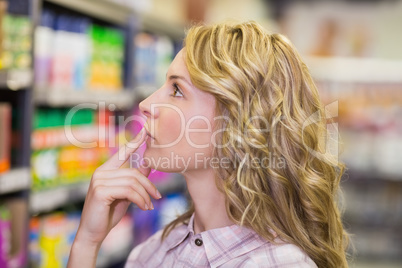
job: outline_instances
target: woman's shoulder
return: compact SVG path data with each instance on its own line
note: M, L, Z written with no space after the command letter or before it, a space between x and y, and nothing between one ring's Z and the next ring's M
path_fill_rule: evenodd
M181 223L172 229L167 236L162 241L163 228L158 231L152 235L147 239L141 243L134 247L130 253L127 260L126 264L147 263L151 259L159 258L163 258L164 254L171 248L173 247L185 238L187 231L187 225Z
M269 263L270 267L276 267L297 268L295 267L309 268L318 267L314 262L302 249L295 245L288 243L281 242L273 243L268 242L248 254L242 258L241 263L239 263L238 267L266 267L267 263Z
M150 254L155 251L155 249L159 248L161 244L161 239L163 231L163 228L155 233L146 240L134 247L131 251L128 257L127 261L135 260L139 259L140 254L142 258L146 257L148 257L143 255L145 254ZM148 250L143 250L145 248Z
M273 230L274 237L273 241L265 239L252 229L243 226L235 225L226 227L210 230L202 234L203 242L207 250L207 256L212 267L284 267L288 268L297 267L317 267L310 257L298 246L284 242Z

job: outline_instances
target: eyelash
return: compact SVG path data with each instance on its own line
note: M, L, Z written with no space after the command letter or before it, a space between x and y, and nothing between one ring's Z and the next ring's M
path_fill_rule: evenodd
M173 92L172 96L175 97L181 97L183 96L183 94L180 90L177 83L173 83L174 92ZM176 96L177 92L179 92L182 96Z

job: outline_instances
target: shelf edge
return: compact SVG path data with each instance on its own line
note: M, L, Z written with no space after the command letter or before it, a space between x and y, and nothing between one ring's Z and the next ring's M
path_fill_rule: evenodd
M30 168L24 168L26 167L22 168L18 168L12 169L9 171L5 173L0 174L0 194L5 194L29 189L31 184L31 177Z
M103 102L107 105L112 104L116 105L116 108L122 109L129 108L133 105L136 97L134 90L130 89L123 89L120 91L112 92L114 91L88 90L84 90L80 91L71 89L62 89L58 90L51 88L34 88L34 103L41 105L48 105L53 107L68 106L72 106L87 103L98 103Z
M89 186L89 181L87 182L83 182L71 185L61 186L51 189L34 192L31 193L30 198L30 210L31 214L37 214L51 211L55 209L71 203L84 200Z
M15 91L17 90L29 88L32 86L33 80L33 71L29 69L22 69L20 70L0 70L0 89L11 90Z
M62 6L73 10L79 12L83 13L89 16L92 16L98 19L106 21L110 23L114 23L124 25L128 23L129 17L133 14L133 10L123 5L109 1L103 0L48 0L44 0L44 1Z

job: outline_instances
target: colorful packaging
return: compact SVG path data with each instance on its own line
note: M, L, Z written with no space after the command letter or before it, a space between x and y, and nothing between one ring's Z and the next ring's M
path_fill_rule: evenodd
M44 8L41 19L41 23L37 28L35 35L35 62L36 82L38 87L50 87L54 90L86 90L90 89L97 90L109 90L116 91L123 88L123 74L125 37L122 31L115 29L92 24L88 18L75 15L60 13L51 9ZM6 60L12 56L5 57Z
M8 256L10 252L11 244L11 217L10 212L6 206L0 204L0 267L8 267Z
M41 15L41 23L36 27L34 35L34 40L35 44L34 51L35 58L34 61L35 81L35 85L39 88L43 88L49 86L51 67L52 62L53 50L54 32L53 27L55 16L55 14L49 10L44 9Z
M39 245L41 252L41 261L40 268L63 268L63 244L66 243L66 219L64 213L55 213L49 216L48 216L43 219L41 231L39 239Z
M58 175L58 167L59 149L53 148L55 149L48 149L36 151L32 153L31 159L32 171L33 183L32 188L35 190L39 190L39 189L55 187L59 184Z
M40 263L41 263L41 253L39 244L40 230L41 226L40 225L40 218L37 216L31 218L29 224L29 243L28 247L29 253L29 267L36 268L38 268Z
M5 14L2 18L2 32L3 36L2 40L1 69L26 69L30 68L32 59L31 54L32 39L30 35L32 27L29 17L26 16Z

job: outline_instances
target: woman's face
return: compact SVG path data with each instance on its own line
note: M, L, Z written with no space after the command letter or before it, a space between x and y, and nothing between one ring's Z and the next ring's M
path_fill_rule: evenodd
M213 147L212 146L213 121L215 114L215 107L216 101L214 96L195 87L191 82L190 76L184 61L185 51L183 48L177 55L169 67L164 85L143 101L139 105L141 111L146 117L146 122L144 126L150 135L147 141L147 147L144 153L144 163L153 169L166 172L184 172L196 169L208 168L208 161L212 156Z

